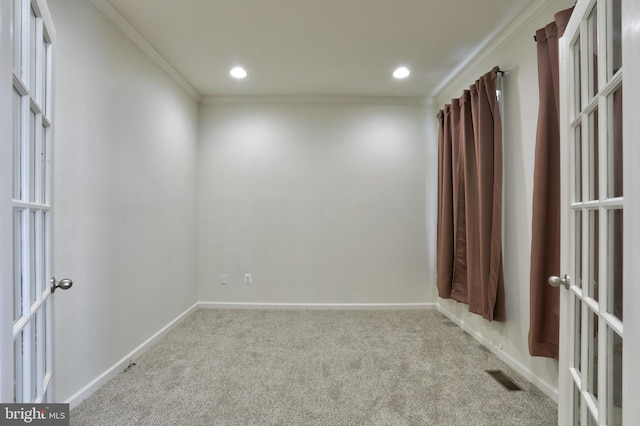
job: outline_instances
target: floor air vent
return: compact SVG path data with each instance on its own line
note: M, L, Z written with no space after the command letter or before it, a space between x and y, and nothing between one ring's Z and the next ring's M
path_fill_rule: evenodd
M486 372L494 378L498 382L508 390L511 391L520 391L523 389L519 386L509 377L501 370L486 370Z

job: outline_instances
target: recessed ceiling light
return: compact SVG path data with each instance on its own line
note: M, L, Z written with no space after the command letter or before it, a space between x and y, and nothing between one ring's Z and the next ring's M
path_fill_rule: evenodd
M230 75L235 78L238 79L242 79L246 77L247 73L245 69L241 67L237 66L239 67L235 67L230 70Z
M393 73L393 77L397 79L402 79L406 78L410 75L410 71L407 67L403 66L401 66L396 69Z

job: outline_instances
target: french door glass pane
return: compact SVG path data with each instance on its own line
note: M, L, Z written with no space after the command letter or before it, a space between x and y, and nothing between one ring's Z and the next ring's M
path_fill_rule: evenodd
M592 99L598 92L598 49L597 45L598 37L598 30L597 21L598 17L597 10L597 4L595 4L587 20L588 44L587 59L589 69L588 78L589 83L588 86L589 99Z
M581 111L582 107L581 77L582 73L581 62L581 39L579 36L576 41L572 47L573 54L574 80L573 79L574 85L573 89L574 91L573 97L575 102L574 108L575 112L575 117Z
M608 211L608 233L609 237L608 258L608 312L612 314L622 321L623 317L623 209L616 209Z
M611 6L611 29L610 33L611 41L611 64L609 72L609 76L611 76L617 72L622 66L622 27L621 4L621 0L610 0Z
M589 249L588 270L589 274L587 278L587 295L595 300L599 300L599 290L598 286L599 272L599 210L589 210Z
M575 134L575 156L574 162L575 173L574 192L575 202L582 202L582 184L583 180L582 161L582 126L578 125L574 130Z
M41 177L42 177L41 168L41 141L40 131L41 125L39 124L40 118L40 114L36 114L34 125L34 134L33 157L33 166L34 168L32 176L34 180L32 187L33 187L33 194L32 199L34 203L41 203L40 191Z
M38 299L36 285L37 281L36 276L37 273L36 268L37 263L36 259L37 249L36 244L37 240L36 229L36 211L30 211L29 216L29 256L28 254L29 262L29 276L28 276L30 292L30 302L33 303Z
M13 198L20 200L22 199L22 173L23 169L22 158L22 96L14 88L13 95Z
M42 51L41 77L42 98L42 102L41 106L45 116L49 117L49 98L48 75L48 66L50 50L49 48L50 46L46 32L43 32Z
M612 329L608 328L608 345L607 343L609 365L607 369L608 373L608 384L607 407L608 418L607 424L610 426L622 425L622 380L623 382L622 358L623 342L621 337L616 333Z
M583 279L582 274L582 255L583 257L582 248L582 212L583 211L579 210L574 213L575 215L574 240L575 263L574 268L574 274L575 278L573 283L580 288L582 288Z
M43 211L43 266L44 285L43 292L49 288L50 266L49 262L50 262L48 255L51 251L51 243L50 239L51 227L50 213L47 211Z
M33 348L34 356L34 365L33 370L35 373L33 381L35 390L36 398L41 396L43 392L43 380L45 372L45 356L46 352L45 347L45 332L44 334L45 316L46 312L44 303L36 314L34 331L35 335L35 344Z
M47 187L47 170L48 148L48 129L44 123L43 124L41 130L41 136L39 166L41 179L40 186L40 200L41 204L47 204L48 200Z
M23 369L23 333L22 331L14 338L14 402L18 403L22 403L24 398L23 397L23 378L24 374Z
M30 352L31 356L30 363L30 375L31 379L30 388L30 400L33 401L37 398L38 394L38 376L37 372L38 360L38 329L37 325L38 317L38 313L31 319L30 324L31 331L30 336Z
M588 340L588 362L586 375L587 377L587 391L593 395L596 400L598 396L598 332L599 334L598 325L598 317L591 309L587 309L588 313L588 320L589 324L587 340Z
M37 75L37 85L38 89L37 94L37 99L43 113L47 113L46 105L47 99L47 72L48 66L47 62L48 56L48 44L46 30L40 24L39 33L40 38L38 42L38 59L37 64L38 68ZM40 23L43 23L40 18Z
M574 382L573 390L574 388L574 396L573 405L574 403L573 412L573 426L580 426L581 421L580 420L582 401L581 392L577 385Z
M21 0L14 0L14 65L14 69L17 75L21 77L22 59L22 23L21 10L22 12Z
M42 215L41 211L32 212L35 216L34 233L35 252L34 254L35 274L32 278L35 282L35 296L36 300L41 300L44 287L43 283L44 279L42 266L43 264L43 245L42 234L43 230Z
M622 162L623 156L623 135L622 128L623 124L622 109L622 85L608 98L609 114L609 118L608 141L608 195L611 197L623 197L623 166Z
M31 6L30 10L29 29L29 88L31 93L35 95L36 69L35 65L36 63L36 30L37 20L35 12Z
M22 211L17 210L14 211L13 228L13 242L14 264L13 270L14 283L13 287L14 301L13 317L14 321L20 318L23 314L23 300L24 296L23 285L24 278L23 265L23 215Z
M35 41L36 45L36 62L33 64L36 68L36 100L42 111L44 111L44 76L43 72L44 52L44 41L43 39L41 19L38 19L37 37L40 37Z
M47 342L47 329L46 325L49 320L49 301L47 300L43 305L41 309L41 313L40 318L41 321L40 326L41 341L40 360L40 371L42 372L41 379L48 373L47 358L48 353Z
M36 188L35 186L36 178L35 180L36 172L36 161L37 155L36 144L36 113L30 109L29 120L29 174L28 178L29 184L29 200L32 202L36 202L35 192Z
M589 115L589 171L588 169L589 177L589 200L595 200L599 199L599 148L598 125L598 111L597 109Z
M46 259L47 247L48 244L47 237L48 228L47 228L45 212L42 212L39 217L39 225L41 238L41 242L38 248L38 258L39 264L38 268L40 272L39 278L39 282L38 291L41 296L46 289L47 275Z
M574 297L574 309L575 313L574 320L574 358L573 362L574 368L580 372L582 371L581 358L581 347L582 325L582 312L581 299L578 297Z

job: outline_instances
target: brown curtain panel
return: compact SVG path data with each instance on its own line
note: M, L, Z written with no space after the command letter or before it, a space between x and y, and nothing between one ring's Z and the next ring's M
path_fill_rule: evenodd
M551 287L547 282L548 276L560 274L560 181L559 70L558 38L563 34L572 12L572 8L556 14L555 21L536 32L538 59L539 87L539 111L535 155L530 280L530 312L529 351L532 356L558 358L559 326L559 289Z
M502 142L501 121L496 91L497 68L483 76L458 99L447 105L438 113L439 129L437 268L437 286L440 297L455 300L469 305L469 311L478 314L491 321L505 321L502 258Z

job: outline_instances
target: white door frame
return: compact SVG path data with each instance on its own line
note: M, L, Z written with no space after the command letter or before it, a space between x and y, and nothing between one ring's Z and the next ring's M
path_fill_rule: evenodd
M5 342L12 342L12 304L13 284L12 271L13 267L12 242L12 207L11 203L12 193L12 100L13 48L11 35L13 14L13 7L12 2L2 0L0 4L0 138L0 295L0 327L0 392L0 402L12 401L13 391L11 385L13 374L13 356L12 345L5 345Z
M623 354L623 413L624 425L640 425L640 405L637 400L640 393L640 311L637 305L640 301L640 256L640 163L640 84L640 23L640 3L636 0L622 0L623 51L624 71L629 77L625 79L623 104L624 114L623 138L625 142L623 163L624 171L625 208L624 256L623 263L625 332Z

